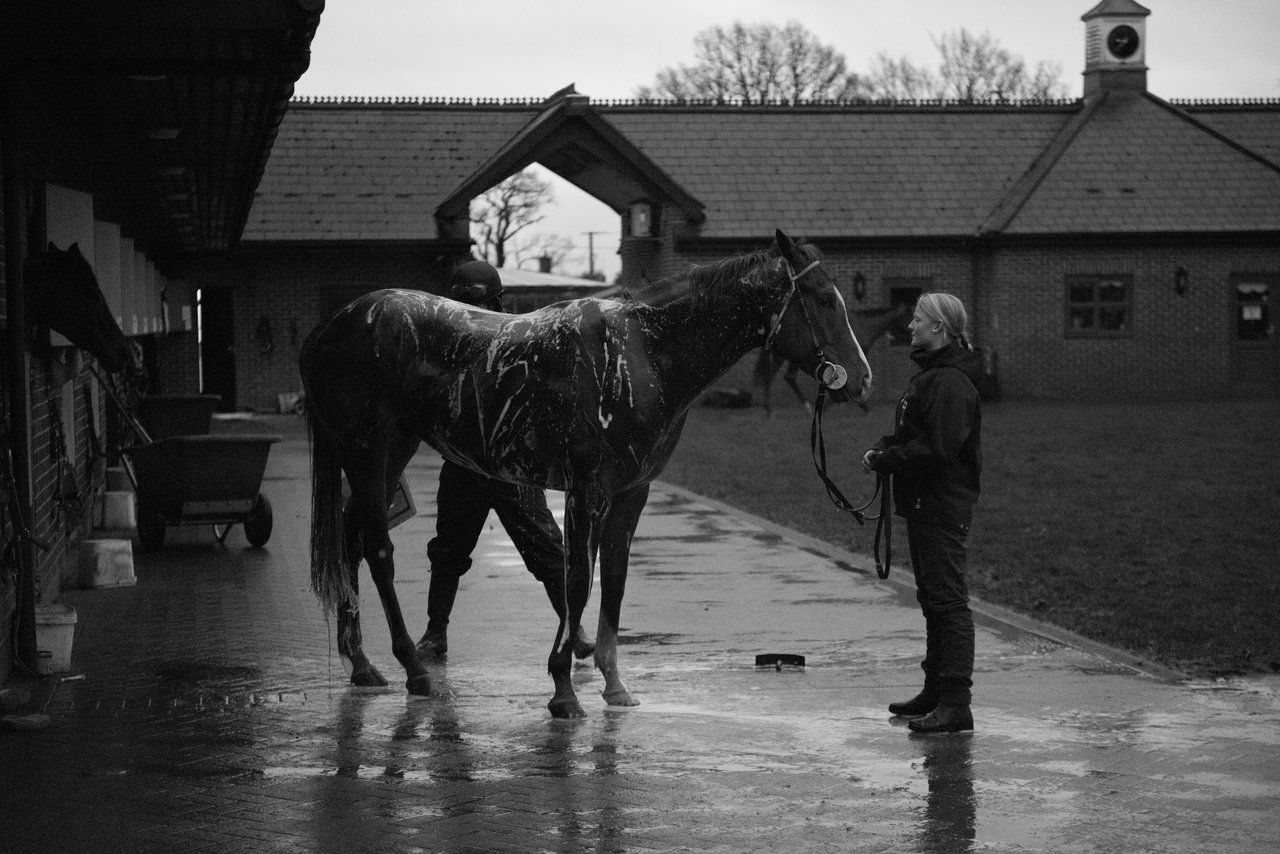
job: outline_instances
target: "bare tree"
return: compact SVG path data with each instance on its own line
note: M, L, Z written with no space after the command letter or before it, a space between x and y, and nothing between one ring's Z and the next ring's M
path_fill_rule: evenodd
M1066 97L1067 89L1061 78L1061 67L1058 63L1042 61L1029 70L1024 60L1001 46L998 40L986 32L976 35L963 28L932 39L940 57L937 73L915 65L905 58L895 60L882 53L876 58L866 79L874 97L892 99L940 98L972 102L990 100L1026 99L1053 99Z
M550 270L555 271L563 268L574 254L575 246L573 240L556 233L537 233L518 245L511 253L517 267L525 266L526 261L547 258Z
M893 100L918 100L934 97L940 86L936 76L928 69L914 64L905 57L894 59L882 51L874 59L866 79L873 98Z
M702 31L695 38L696 62L691 66L666 67L658 72L653 85L637 87L636 96L642 99L658 98L727 100L738 99L749 102L774 101L840 100L866 96L867 90L859 76L847 70L845 58L831 47L823 44L797 21L790 21L783 27L768 23L754 24L734 23L727 28L719 26Z
M470 214L473 236L483 258L497 267L505 266L508 251L516 235L545 218L540 213L543 206L554 201L554 193L550 185L528 170L522 170L496 185L474 200Z

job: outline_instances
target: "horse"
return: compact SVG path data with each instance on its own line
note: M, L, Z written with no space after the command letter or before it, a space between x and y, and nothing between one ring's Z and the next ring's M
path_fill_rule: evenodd
M797 378L799 367L766 348L761 348L753 372L753 384L760 390L763 407L766 413L771 414L771 386L779 371L785 365L784 380L808 411L812 411L812 405L801 388ZM896 328L905 328L905 323L911 316L913 309L910 304L901 303L885 308L852 311L864 322L855 331L857 339L868 350L883 336ZM868 411L867 403L859 401L859 405L864 411Z
M387 507L401 473L423 440L447 459L484 475L565 492L565 570L555 608L559 623L547 666L555 689L547 708L556 719L586 717L571 682L571 654L598 560L601 568L601 601L594 662L605 678L603 697L610 706L638 705L620 676L615 649L632 536L650 489L678 442L689 408L705 388L762 341L823 380L836 401L862 400L870 389L871 369L851 327L839 292L823 266L818 248L778 231L769 249L698 267L611 299L579 298L519 316L492 312L421 291L385 289L359 297L306 337L299 356L312 461L311 581L326 614L336 612L338 650L354 686L384 686L388 682L365 655L360 629L358 565L366 560L389 626L394 656L405 671L410 695L430 694L428 674L409 635L394 588L393 546L387 532ZM340 494L344 472L351 492L345 509Z
M24 296L29 327L47 326L92 355L111 373L140 370L134 354L100 288L93 270L75 242L65 250L59 250L51 241L44 253L29 260L24 270L25 278Z

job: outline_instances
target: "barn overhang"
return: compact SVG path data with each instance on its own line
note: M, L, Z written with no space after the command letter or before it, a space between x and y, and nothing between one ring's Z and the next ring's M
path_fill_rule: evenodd
M324 0L220 0L216 3L179 3L157 0L104 3L99 0L60 0L56 2L6 3L0 11L0 80L3 86L7 140L18 148L22 174L32 181L57 184L93 195L96 216L119 224L156 259L226 250L239 240L261 174L295 83L309 63L311 45Z

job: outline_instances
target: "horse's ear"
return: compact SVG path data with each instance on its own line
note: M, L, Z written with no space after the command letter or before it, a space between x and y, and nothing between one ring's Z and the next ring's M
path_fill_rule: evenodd
M74 242L67 248L67 254L77 256L83 257L83 253L79 250L78 243Z
M48 244L47 251L49 254L53 254L59 251L54 243L51 240Z
M780 229L776 229L775 238L780 254L794 267L798 267L799 253L795 243L789 236Z

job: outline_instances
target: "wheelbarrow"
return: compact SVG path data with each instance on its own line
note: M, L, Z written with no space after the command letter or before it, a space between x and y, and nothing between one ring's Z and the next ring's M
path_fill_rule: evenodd
M158 440L180 435L209 435L213 411L222 400L219 395L152 395L140 398L138 402L138 415L151 439Z
M271 445L281 439L275 435L230 435L175 436L122 449L129 461L136 494L137 534L143 549L155 550L163 546L167 526L210 524L220 544L235 524L243 524L246 540L255 547L264 546L271 536L273 521L271 504L260 490Z

